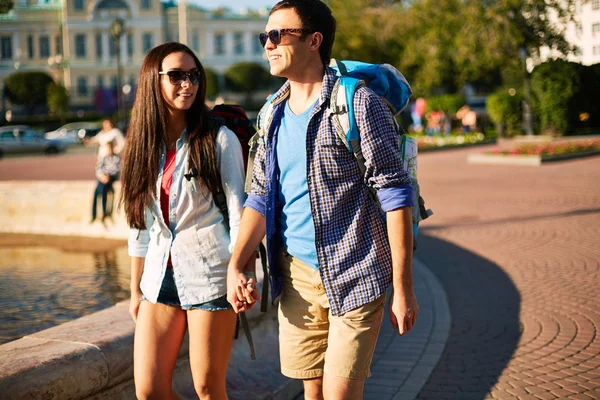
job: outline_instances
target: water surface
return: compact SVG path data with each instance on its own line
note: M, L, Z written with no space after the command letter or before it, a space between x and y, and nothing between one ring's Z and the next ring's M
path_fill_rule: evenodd
M129 298L129 280L130 276L129 261L125 242L96 239L66 238L49 236L0 234L0 344L14 340L24 336L80 317L111 306L118 302Z

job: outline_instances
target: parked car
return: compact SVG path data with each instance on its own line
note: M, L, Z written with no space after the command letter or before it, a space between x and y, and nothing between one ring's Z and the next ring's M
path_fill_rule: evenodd
M14 126L6 126L0 128L0 158L5 154L30 153L34 153L39 152L49 154L55 154L66 150L66 144L60 141L45 139L40 133L25 125L16 125Z
M91 122L72 122L74 123L69 123L53 131L47 132L44 135L45 138L51 140L57 140L65 143L66 144L81 144L84 138L88 138L96 135L102 128L101 123Z

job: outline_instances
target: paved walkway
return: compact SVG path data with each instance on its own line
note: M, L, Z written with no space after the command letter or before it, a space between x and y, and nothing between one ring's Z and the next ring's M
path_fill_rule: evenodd
M364 391L367 399L543 399L565 398L578 399L600 399L600 284L600 156L534 167L470 165L465 161L468 152L485 150L481 148L421 154L419 158L419 173L423 194L436 216L422 224L417 257L425 265L415 264L416 287L422 312L415 330L404 337L394 336L386 316L373 365L373 374ZM44 160L36 159L0 163L0 179L15 179L15 174L27 175L21 179L40 179L40 174L57 176L58 170L49 171L48 164L60 170L61 178L81 179L93 163L76 154Z
M450 335L441 359L419 394L418 399L550 399L559 398L582 399L600 399L600 218L600 156L534 167L467 165L465 155L479 148L422 154L419 158L419 175L427 205L437 214L422 225L420 244L417 256L440 280L449 300L452 319Z

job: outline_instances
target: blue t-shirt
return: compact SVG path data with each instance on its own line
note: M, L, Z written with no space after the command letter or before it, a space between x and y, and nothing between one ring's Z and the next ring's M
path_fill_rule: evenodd
M287 102L284 106L284 114L279 128L276 148L278 165L280 170L279 191L279 201L282 206L281 229L284 244L288 253L314 268L318 270L318 262L315 243L315 232L308 191L307 180L306 136L310 115L318 100L300 115L294 115Z

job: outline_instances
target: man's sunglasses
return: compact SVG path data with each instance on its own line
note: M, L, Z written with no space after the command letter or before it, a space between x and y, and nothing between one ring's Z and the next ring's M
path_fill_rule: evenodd
M175 85L179 85L188 79L192 85L198 85L200 78L200 72L197 70L186 71L176 70L171 70L169 71L159 71L159 75L167 75L171 84Z
M293 29L280 29L279 30L275 29L265 33L265 32L259 34L259 40L263 48L266 44L269 39L273 45L280 45L282 36L292 33L297 33L301 35L313 33L315 32L314 30L297 28Z

